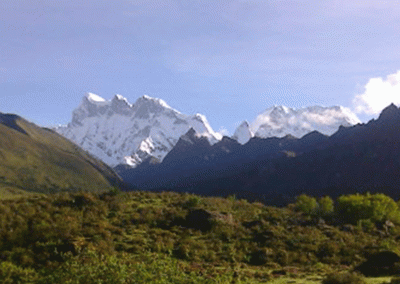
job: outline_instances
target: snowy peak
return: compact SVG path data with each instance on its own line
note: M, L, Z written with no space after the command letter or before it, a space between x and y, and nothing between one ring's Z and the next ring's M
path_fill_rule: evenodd
M119 94L116 94L113 98L112 100L115 101L123 101L127 103L125 104L131 105L126 98Z
M157 98L153 98L147 95L144 95L138 99L135 104L136 105L144 104L153 105L157 105L163 107L163 108L172 109L164 100Z
M200 136L206 137L212 145L216 143L222 139L222 135L218 133L214 132L207 119L204 115L198 113L190 117L190 122L196 132Z
M159 115L163 113L170 117L175 117L179 112L171 108L167 103L160 99L154 98L152 98L146 95L145 95L136 100L134 107L135 113L134 117L138 119L147 119L151 118L155 115Z
M248 122L247 121L243 121L236 129L234 135L231 137L235 140L241 144L245 144L246 143L253 137L254 137L254 133L250 130L250 126Z
M259 115L257 117L250 125L249 130L250 133L254 133L254 136L262 138L275 137L283 137L289 134L299 138L315 130L325 135L332 135L341 125L346 127L360 123L360 121L355 114L348 109L341 106L326 107L318 106L313 106L304 108L296 109L283 106L274 106L267 109ZM241 125L235 130L236 137L239 137L245 141L246 134L239 135L240 132L246 132L246 125Z
M127 100L127 99L120 95L115 95L111 101L109 110L108 110L107 114L110 116L114 114L118 114L128 116L132 114L133 110L133 106Z
M86 93L81 102L78 108L73 111L72 116L72 124L75 125L81 125L83 120L88 117L91 117L96 116L100 114L104 114L109 106L109 102L108 102L99 96L96 95L92 93Z
M93 104L97 104L100 105L105 104L108 102L105 99L95 94L89 92L85 94L84 101L85 99L89 102Z
M134 167L143 162L149 160L161 162L165 156L175 145L181 136L192 127L199 136L205 137L212 145L221 139L219 134L213 131L204 115L198 114L190 116L183 114L172 108L163 100L146 96L139 97L134 104L130 104L126 98L120 95L116 95L109 101L102 98L92 93L86 93L78 108L73 111L72 120L67 126L58 127L56 131L73 141L92 154L96 156L112 167L121 164L127 164Z
M132 113L132 105L128 103L127 99L120 95L115 95L111 101L108 101L101 97L95 94L91 93L86 93L81 102L78 108L73 111L72 118L72 125L82 125L83 121L84 120L89 117L110 116L114 114L129 115Z

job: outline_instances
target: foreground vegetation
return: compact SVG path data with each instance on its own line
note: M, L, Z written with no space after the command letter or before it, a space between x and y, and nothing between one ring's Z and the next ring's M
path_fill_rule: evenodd
M352 277L363 277L351 275L329 282L327 274L340 271L350 271L373 253L388 250L398 253L400 238L398 207L395 201L383 195L356 195L340 197L335 203L329 198L316 199L304 195L297 198L297 203L283 208L268 207L256 202L250 203L245 200L236 200L234 196L224 199L166 192L160 193L142 192L122 193L115 190L102 194L76 193L62 193L51 195L33 195L0 201L0 283L263 283L267 282L278 283L283 279L309 279L307 283L321 283L321 279L325 277L324 283L343 283ZM354 216L357 208L367 213Z

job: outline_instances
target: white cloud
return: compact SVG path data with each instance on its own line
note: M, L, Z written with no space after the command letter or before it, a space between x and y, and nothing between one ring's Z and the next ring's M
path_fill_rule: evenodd
M365 86L365 92L356 96L353 101L356 113L376 114L380 113L385 107L392 103L396 104L400 104L400 70L396 73L388 75L386 79L379 77L375 78L371 78Z

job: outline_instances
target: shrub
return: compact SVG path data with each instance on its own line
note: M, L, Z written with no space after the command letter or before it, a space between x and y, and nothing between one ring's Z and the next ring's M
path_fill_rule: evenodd
M343 273L334 273L327 275L327 276L322 282L322 284L364 284L368 283L366 282L364 277L357 273L354 273L347 272Z
M327 196L320 198L318 201L319 206L318 211L320 215L324 217L329 216L334 212L334 204L333 199L328 196Z
M318 204L316 198L308 196L309 195L302 194L296 198L295 208L299 211L304 213L308 215L315 213L318 207Z
M10 262L5 261L0 263L0 279L1 283L5 284L22 283L34 283L37 279L37 274L34 269L28 268L22 268L18 266L17 266Z
M264 248L260 249L258 249L252 253L251 254L248 262L252 265L262 265L266 264L270 260L273 255L273 253L272 249Z
M368 193L365 195L357 194L342 196L337 199L337 215L342 223L346 223L357 224L358 221L365 219L369 219L373 222L380 222L390 220L397 223L400 219L400 211L398 206L393 199L383 194L376 194L372 195Z
M316 254L319 259L325 263L338 263L339 261L338 257L337 257L340 251L340 248L338 244L334 242L330 241L326 241L320 245Z
M355 270L361 273L366 276L372 276L376 277L377 276L394 275L398 275L399 271L399 267L398 265L400 258L397 254L392 251L381 251L381 252L371 255L367 260L356 267Z
M201 197L197 196L191 196L191 198L190 196L186 202L185 202L183 207L186 208L192 208L197 206L201 204L202 202L202 201Z
M374 223L369 219L363 219L358 221L357 226L361 229L366 232L371 232L376 228Z
M393 277L389 283L390 284L400 284L400 277L394 277L394 279Z

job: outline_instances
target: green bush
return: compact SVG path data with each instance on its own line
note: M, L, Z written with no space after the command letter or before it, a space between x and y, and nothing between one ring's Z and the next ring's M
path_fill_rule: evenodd
M371 194L367 193L366 195L357 194L342 196L337 199L337 216L342 223L346 223L357 224L361 220L365 220L369 219L373 222L383 222L387 220L393 221L395 223L399 223L400 219L400 211L398 206L393 199L383 194Z
M5 261L0 263L0 282L3 284L17 284L21 283L21 284L25 283L29 284L30 283L35 283L35 282L38 278L36 271L30 268L22 268L18 266L17 266L10 262Z
M302 212L307 215L311 215L311 214L315 213L318 208L318 204L316 198L308 196L309 195L302 194L296 198L295 209L301 212Z
M192 208L197 206L201 204L202 202L202 201L201 197L197 196L192 196L188 198L183 207L186 208Z

